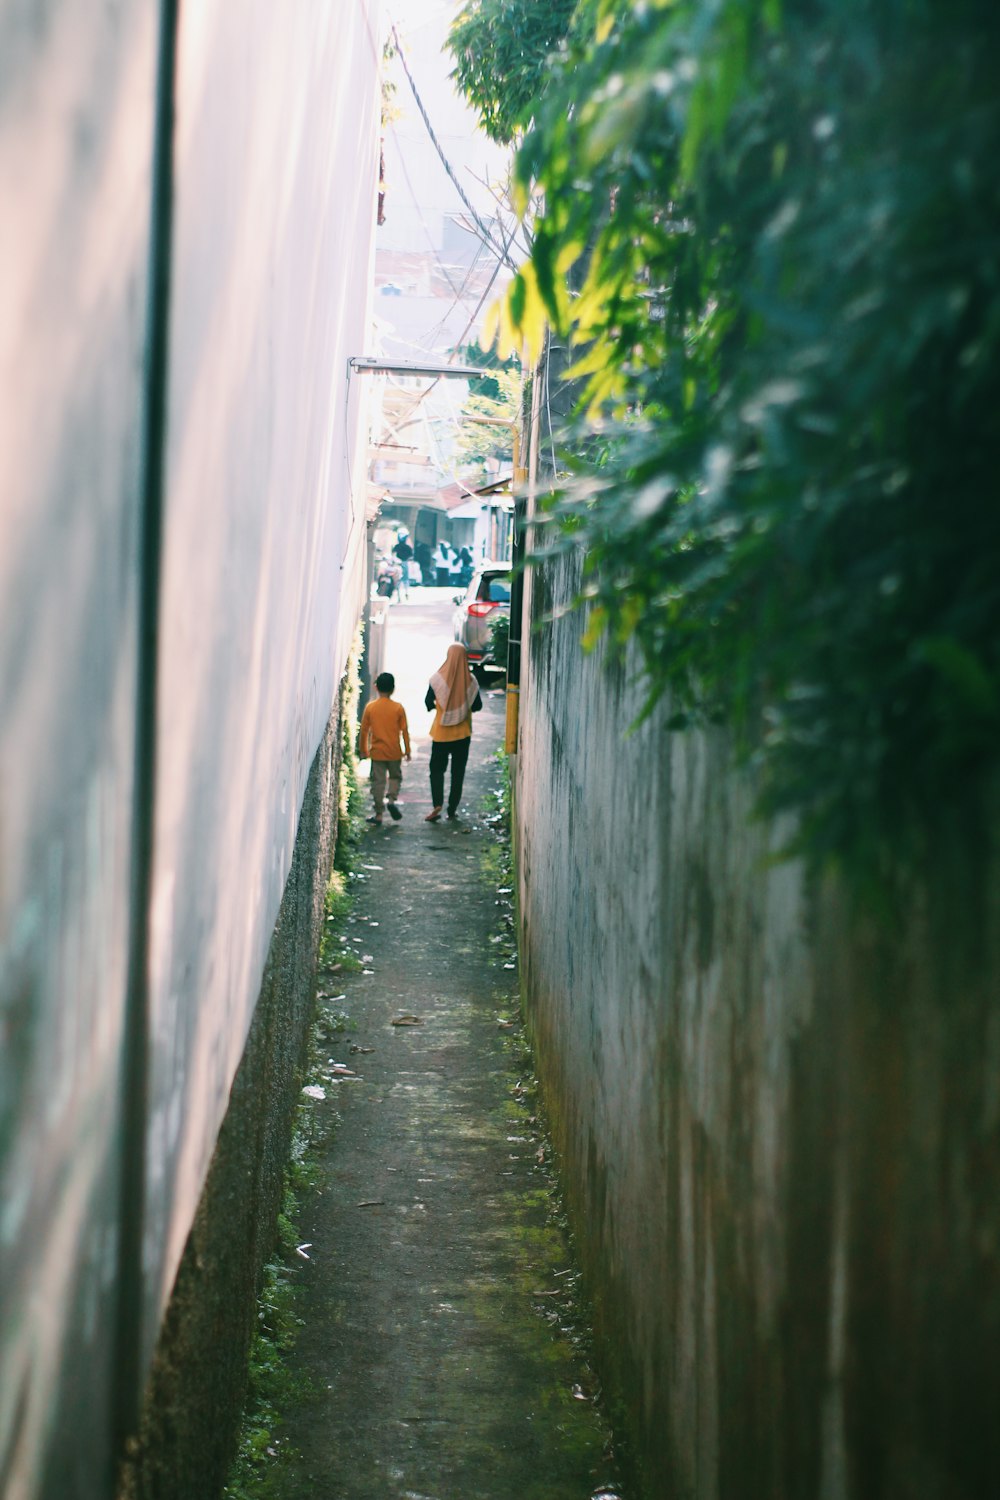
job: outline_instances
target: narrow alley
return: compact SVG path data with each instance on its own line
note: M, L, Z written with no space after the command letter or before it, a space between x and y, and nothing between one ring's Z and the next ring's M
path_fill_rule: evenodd
M902 0L335 0L331 3L0 0L0 172L7 187L0 327L0 1500L1000 1500L1000 179L1000 2ZM346 801L361 636L365 685L391 671L413 735L398 820L367 824ZM456 627L509 676L517 733L500 685L484 689L459 818L430 822L430 760L467 755L470 682L452 672L434 722L423 704ZM395 764L399 715L381 705L375 755Z
M384 666L393 672L410 724L415 758L404 770L401 823L366 829L354 873L355 903L346 931L361 972L324 976L321 1005L332 1019L319 1110L332 1127L320 1149L317 1184L302 1204L303 1267L298 1311L304 1322L290 1364L311 1393L284 1415L280 1460L262 1492L296 1500L586 1500L621 1495L574 1305L575 1274L556 1218L546 1148L540 1143L518 1012L513 942L497 887L498 840L489 823L490 793L501 781L496 751L503 734L504 694L490 689L475 725L460 820L428 825L426 682L449 644L452 605L446 590L414 590L411 601L394 606Z

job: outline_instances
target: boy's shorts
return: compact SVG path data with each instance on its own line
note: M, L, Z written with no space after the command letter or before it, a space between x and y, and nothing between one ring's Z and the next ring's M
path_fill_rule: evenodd
M402 782L402 759L387 761L377 760L372 759L370 775L372 781L388 779Z

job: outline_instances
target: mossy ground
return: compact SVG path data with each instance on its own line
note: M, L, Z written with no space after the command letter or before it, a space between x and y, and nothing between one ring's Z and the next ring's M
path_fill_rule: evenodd
M588 1328L519 1009L505 766L492 752L482 725L471 766L467 793L477 811L457 824L428 828L405 808L403 824L362 834L361 852L330 896L315 1079L316 1096L306 1108L312 1142L301 1158L310 1173L286 1249L291 1345L261 1345L258 1379L273 1380L273 1395L250 1414L247 1453L229 1491L232 1500L302 1500L327 1491L352 1500L378 1493L461 1494L465 1500L518 1495L524 1500L573 1500L620 1493L590 1357ZM488 705L494 744L503 718L500 698Z

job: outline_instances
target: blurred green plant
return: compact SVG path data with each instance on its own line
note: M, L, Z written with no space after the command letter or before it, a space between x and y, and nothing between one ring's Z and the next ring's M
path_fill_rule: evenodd
M999 6L966 0L945 8L920 0L581 0L561 60L548 59L545 85L517 119L532 118L515 166L521 208L535 203L533 258L511 285L502 325L533 337L544 320L572 339L583 399L565 446L576 475L550 503L535 553L581 549L589 607L586 643L638 641L653 703L668 694L671 726L725 719L761 772L763 810L797 813L800 848L813 859L877 869L912 852L939 810L996 764L1000 715L1000 402L1000 177Z
M519 417L522 383L519 371L499 369L490 379L499 392L496 399L484 394L470 394L463 407L456 447L467 473L474 466L479 469L484 480L489 477L488 460L496 460L501 470L510 473L512 458L512 427Z
M359 725L360 663L363 650L363 637L359 630L352 646L340 690L339 738L337 765L337 821L334 837L334 871L344 875L350 872L362 836L365 801L359 778L357 751Z
M497 665L506 668L508 653L510 622L509 613L498 613L492 624L491 631L490 655Z
M460 352L463 360L466 364L487 368L489 372L481 376L470 378L468 384L469 394L496 400L502 399L502 392L499 378L500 372L517 373L521 371L521 362L516 353L512 353L504 360L499 360L494 348L486 349L475 339L463 345Z

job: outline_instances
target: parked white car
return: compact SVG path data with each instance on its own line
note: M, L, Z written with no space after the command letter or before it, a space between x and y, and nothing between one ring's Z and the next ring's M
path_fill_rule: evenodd
M491 656L492 627L500 614L509 614L511 587L510 564L503 562L482 562L476 569L465 593L457 593L454 597L457 607L453 616L453 638L466 646L471 667L478 677L505 671L506 663L496 663Z

